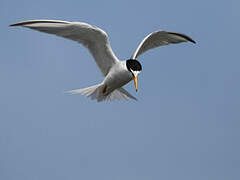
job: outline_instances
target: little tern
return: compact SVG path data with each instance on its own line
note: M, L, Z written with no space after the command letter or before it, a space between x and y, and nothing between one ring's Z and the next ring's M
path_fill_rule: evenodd
M101 29L95 26L82 22L73 22L54 20L30 20L19 22L9 26L21 26L47 33L52 34L78 42L84 46L89 50L101 72L104 78L101 83L90 87L68 91L69 93L76 94L81 94L92 99L96 99L98 102L106 100L125 99L127 100L130 98L136 100L136 98L122 87L133 79L136 91L138 90L137 82L137 78L142 69L140 62L136 58L143 53L153 48L170 44L174 44L184 42L190 42L195 43L195 41L188 36L184 34L173 32L164 31L160 30L160 31L153 32L146 36L141 42L133 54L130 59L124 61L120 61L115 55L110 45L109 39L107 33Z

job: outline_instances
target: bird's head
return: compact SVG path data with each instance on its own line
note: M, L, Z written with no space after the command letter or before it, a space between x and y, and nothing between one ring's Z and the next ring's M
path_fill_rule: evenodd
M142 68L141 64L140 63L140 62L135 59L130 59L126 61L126 65L129 72L130 70L131 75L132 74L135 86L136 92L137 90L137 77L140 72L141 72Z

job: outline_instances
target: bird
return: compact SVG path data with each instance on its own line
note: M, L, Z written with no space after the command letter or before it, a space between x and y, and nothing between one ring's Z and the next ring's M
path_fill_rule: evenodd
M140 55L149 50L161 46L186 42L196 43L193 39L186 35L181 33L159 30L151 33L142 40L133 54L130 59L124 60L119 60L114 53L111 47L107 33L103 30L97 27L84 22L73 22L58 20L28 20L9 25L10 27L20 26L46 33L55 35L78 42L88 49L90 53L93 57L103 77L103 81L101 83L85 88L72 90L66 92L73 94L80 94L90 98L98 102L105 101L110 101L123 99L127 100L132 99L137 100L137 98L130 94L130 93L122 87L133 80L137 92L138 86L137 82L138 76L142 70L142 64L136 59Z

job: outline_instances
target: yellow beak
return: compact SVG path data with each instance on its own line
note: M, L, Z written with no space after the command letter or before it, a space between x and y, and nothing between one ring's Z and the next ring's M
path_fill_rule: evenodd
M136 92L137 90L137 76L133 78L135 86Z

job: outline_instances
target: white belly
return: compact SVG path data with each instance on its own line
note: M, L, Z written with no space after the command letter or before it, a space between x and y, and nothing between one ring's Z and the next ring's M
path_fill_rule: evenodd
M133 78L132 74L128 71L126 67L126 63L124 62L119 62L121 63L117 64L113 67L105 78L103 82L107 87L106 88L106 94L110 93L116 89L121 87L123 86L133 79Z

